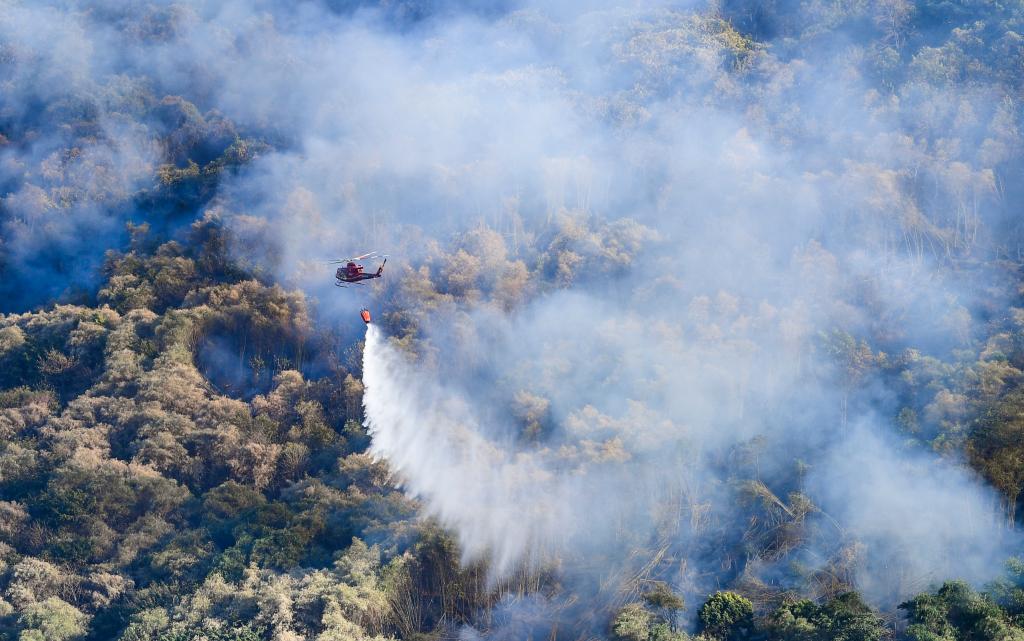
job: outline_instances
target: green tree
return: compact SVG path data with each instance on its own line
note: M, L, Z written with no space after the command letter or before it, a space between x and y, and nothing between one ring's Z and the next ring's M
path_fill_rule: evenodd
M662 617L649 610L639 603L625 605L616 615L611 623L611 636L614 641L685 641L688 637L683 633L674 630L671 624Z
M670 627L674 628L674 624L677 613L684 609L685 605L683 598L675 594L667 583L656 581L649 591L643 592L642 596L646 604L661 616L661 618L669 623Z
M70 641L84 636L89 617L70 604L56 597L51 597L46 600L28 605L19 616L18 624L23 629L18 639L22 641Z
M1007 395L986 412L972 431L967 444L967 452L972 466L979 470L1002 494L1008 522L1012 524L1015 518L1017 504L1024 486L1024 389L1017 389Z
M749 600L733 592L727 591L719 591L710 596L698 612L698 630L707 636L724 641L734 641L749 638L753 631L753 606Z
M960 581L947 582L934 594L924 593L898 606L907 612L908 620L907 637L913 641L1024 641L1024 631L1012 625L1005 614L995 602L985 595L978 593L965 583Z
M174 630L162 633L160 636L156 637L156 641L264 641L263 628L255 627L249 624L235 624L216 627L208 624L203 624L181 630Z
M822 605L818 605L808 600L802 600L784 603L771 614L766 625L768 639L775 641L877 641L888 636L888 631L880 618L865 604L857 593L850 592L841 595Z
M650 629L655 616L640 604L635 603L624 606L614 618L611 626L613 638L619 641L647 641L650 633Z
M996 581L989 587L988 592L991 597L1003 610L1015 625L1020 626L1024 623L1024 559L1015 557L1008 560L1004 577Z

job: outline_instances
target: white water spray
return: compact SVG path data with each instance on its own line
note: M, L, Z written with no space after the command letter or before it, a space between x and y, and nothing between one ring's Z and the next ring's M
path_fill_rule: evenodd
M465 561L488 559L494 579L504 576L522 562L541 562L569 532L565 486L532 455L492 441L482 436L478 419L462 395L417 372L372 323L367 328L363 359L364 405L367 429L372 438L371 455L386 459L408 493L423 502L426 512L457 533Z

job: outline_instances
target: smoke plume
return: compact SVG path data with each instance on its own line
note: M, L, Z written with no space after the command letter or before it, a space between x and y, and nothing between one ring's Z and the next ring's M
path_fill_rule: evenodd
M1006 309L1019 302L1013 270L991 265L1021 255L1019 91L997 76L968 80L974 48L990 44L980 15L965 21L947 46L927 29L917 34L907 3L837 3L659 2L366 2L241 0L134 3L60 0L0 2L0 310L21 311L59 297L94 296L105 250L126 248L125 222L148 222L163 241L207 216L220 218L238 241L235 259L261 277L304 290L326 324L348 323L365 303L400 340L367 329L363 370L372 447L428 512L456 534L467 559L488 560L498 579L519 566L557 565L566 582L592 594L609 584L596 568L666 581L696 602L717 587L746 581L784 587L812 585L823 575L847 578L887 605L941 576L986 581L1019 542L996 519L996 497L951 451L932 453L920 422L963 434L956 393L940 398L945 362L961 363L967 350L994 364L1000 357L983 342ZM391 253L384 284L339 291L323 261L372 250ZM927 417L898 421L911 382ZM909 37L918 37L921 55L903 61ZM1011 53L1016 33L999 40Z

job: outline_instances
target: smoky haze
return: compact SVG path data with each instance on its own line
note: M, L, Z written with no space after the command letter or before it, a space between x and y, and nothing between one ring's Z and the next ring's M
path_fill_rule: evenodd
M876 602L887 606L943 577L990 580L1018 540L1000 524L995 493L962 468L961 461L902 445L887 382L871 380L828 349L834 330L874 339L881 350L947 354L978 339L985 323L982 289L1004 287L1006 276L987 272L952 275L947 262L1011 252L999 236L1013 218L985 165L1017 144L962 115L1010 112L994 84L921 83L905 96L883 97L866 34L852 27L795 51L777 31L800 28L804 9L750 41L714 16L733 5L689 2L503 3L472 11L458 3L195 2L131 8L105 3L0 4L0 35L20 52L4 76L4 127L38 127L42 133L29 146L0 146L3 305L20 310L94 283L103 250L124 245L123 222L151 222L172 237L198 216L216 213L242 241L236 258L265 276L309 293L325 323L351 323L362 303L386 323L367 331L363 367L372 448L428 513L456 533L467 560L489 560L496 582L522 564L551 567L593 592L586 557L627 572L642 564L632 550L656 541L676 563L658 575L693 600L739 579L794 586L818 572L844 572ZM143 75L156 95L181 93L202 106L205 126L261 137L274 145L183 211L153 212L144 205L157 163L174 161L170 121L131 121L132 87ZM102 87L110 96L103 132L52 132L23 105L73 100L77 86ZM391 253L385 284L338 291L323 260L368 250ZM758 505L802 531L755 554L747 543L776 535L747 527ZM426 304L409 293L421 272L446 274L448 289ZM389 318L414 324L417 347L388 342ZM498 294L518 261L531 277L516 295ZM473 285L460 285L457 249L478 260ZM68 184L104 200L54 201L52 190ZM957 229L953 236L935 233L928 217ZM927 177L927 190L903 180L910 172ZM70 135L82 154L61 159Z
M954 281L884 216L908 207L892 168L911 162L895 111L861 102L867 90L849 53L856 50L855 34L823 46L817 68L806 58L766 66L764 85L749 93L733 88L746 111L715 103L720 87L710 87L724 60L714 48L673 55L643 49L672 39L684 16L660 6L557 14L527 10L488 24L444 23L432 32L445 54L426 60L386 42L420 72L414 83L436 82L450 90L438 96L428 91L394 125L400 132L444 102L444 113L472 113L453 122L433 117L393 167L450 172L455 185L436 220L430 187L416 192L418 219L392 214L427 229L482 219L500 230L510 199L528 226L553 219L583 228L569 243L586 264L567 294L547 293L508 316L487 308L437 311L420 328L436 349L429 375L402 374L401 357L369 337L365 359L367 419L374 435L373 451L389 461L409 492L457 535L468 558L490 555L499 576L519 562L535 563L595 554L625 566L629 542L665 538L686 569L670 577L677 588L695 598L734 578L796 584L789 556L740 560L724 573L725 540L741 547L752 490L745 478L811 501L803 541L778 543L799 550L805 573L832 571L837 562L875 602L890 605L946 575L982 582L993 576L1017 540L1000 525L994 494L954 462L900 449L883 389L859 380L854 393L819 340L836 326L859 335L872 333L881 319L899 318L887 350L911 345L943 353L971 336L970 283ZM475 84L511 76L506 45L540 25L558 32L558 43L586 41L585 48L531 42L519 50L517 81L481 97ZM773 102L783 92L805 112L784 125L785 141L765 135L764 122L794 116L772 113ZM603 244L586 236L593 218L610 223L625 217L643 226ZM538 400L545 418L539 439L521 441L524 399ZM479 33L500 33L487 56L477 50ZM749 459L740 472L721 463L739 450ZM948 515L968 510L973 518L953 523ZM537 92L523 110L521 91ZM406 359L404 369L418 370L423 362ZM871 307L857 300L870 289ZM380 138L386 155L391 132Z

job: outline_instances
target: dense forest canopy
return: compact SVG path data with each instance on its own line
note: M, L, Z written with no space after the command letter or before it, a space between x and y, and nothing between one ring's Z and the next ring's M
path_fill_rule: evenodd
M0 641L336 641L354 639L870 640L957 641L1024 639L1024 386L1024 111L1024 4L993 0L532 2L277 0L0 0ZM383 279L336 289L328 260L369 250L390 254ZM376 321L367 329L356 315L366 305Z

